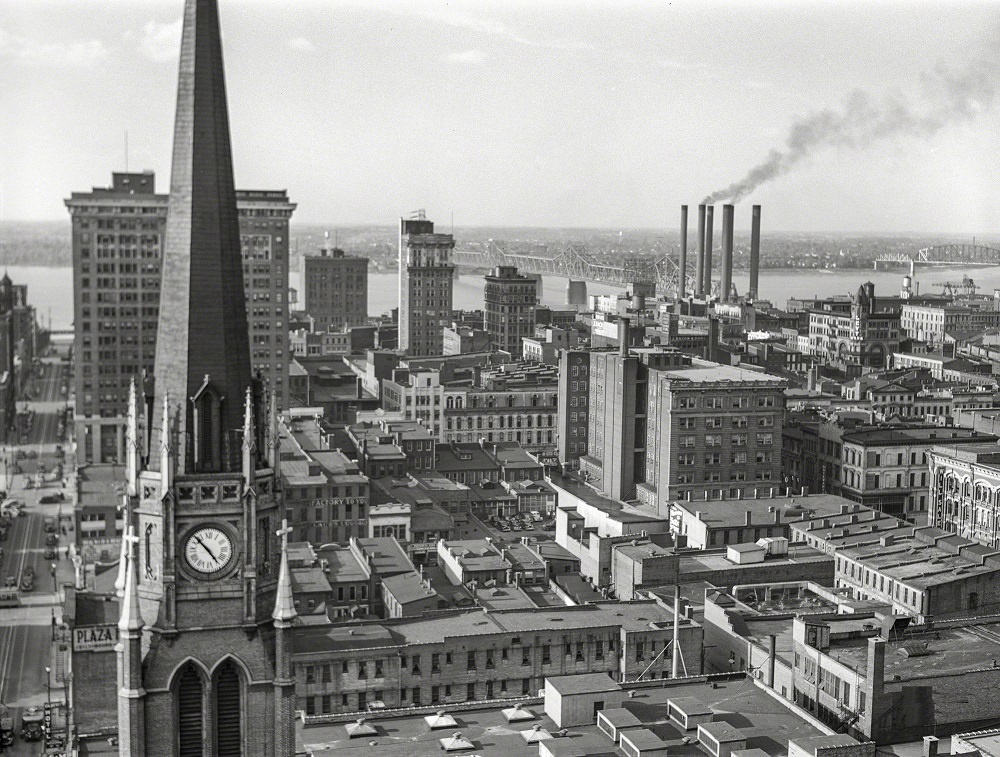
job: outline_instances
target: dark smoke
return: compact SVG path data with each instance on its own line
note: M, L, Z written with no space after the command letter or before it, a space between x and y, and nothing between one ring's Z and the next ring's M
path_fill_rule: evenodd
M785 174L821 147L865 148L879 141L902 136L929 138L950 123L970 120L993 104L1000 76L1000 56L995 49L989 55L977 59L960 72L940 66L924 76L924 98L916 106L897 94L884 95L879 101L863 91L853 91L840 111L825 109L791 125L784 150L772 149L765 160L750 170L743 179L713 193L703 200L704 204L738 201L763 184Z

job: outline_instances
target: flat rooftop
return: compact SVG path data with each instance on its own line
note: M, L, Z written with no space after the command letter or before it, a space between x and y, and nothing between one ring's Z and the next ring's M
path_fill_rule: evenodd
M693 357L691 367L667 368L659 371L674 380L688 381L694 383L716 383L727 382L759 384L763 383L786 384L786 380L778 376L734 366L719 364Z
M973 577L1000 573L1000 563L990 560L982 565L968 558L913 537L893 535L892 544L884 545L876 539L866 543L840 549L840 554L860 562L865 566L910 587L922 589L932 586L967 580Z
M430 732L424 720L424 713L382 719L370 717L366 722L377 727L377 735L348 739L343 723L304 726L297 722L297 751L308 751L320 757L343 754L359 756L377 754L381 757L441 757L440 739L458 731L474 745L469 754L511 757L538 757L537 744L527 744L521 734L537 725L551 733L559 730L552 720L545 716L541 701L523 705L536 715L536 719L512 724L503 717L502 710L517 701L513 699L508 703L481 710L450 711L457 722L457 728ZM625 701L623 707L657 736L665 741L671 755L704 757L705 753L695 744L686 744L683 740L686 735L665 719L666 701L683 697L694 699L711 712L715 722L737 728L746 736L748 749L759 749L772 757L787 755L789 739L805 739L824 735L821 731L803 719L788 705L766 693L749 679L741 677L714 683L696 682L637 689L634 697ZM611 740L594 725L570 727L566 744L578 747L583 754L619 754Z
M828 494L811 494L787 497L770 497L715 500L676 501L676 506L699 519L709 527L738 527L746 525L746 513L750 513L751 525L760 525L791 522L809 518L823 517L841 513L842 507L853 508L861 506L838 495Z
M653 601L595 603L580 606L503 610L486 613L482 611L458 612L443 621L440 616L407 618L366 624L304 629L296 634L296 653L322 652L327 650L370 646L398 647L410 644L444 643L448 640L472 636L514 633L531 633L555 630L618 627L633 631L649 630L651 623L657 623L668 629L672 624L673 613ZM382 628L384 634L372 633L370 645L364 644L358 635L361 628Z
M788 554L768 556L763 563L737 564L728 559L726 549L702 550L681 553L679 570L682 576L712 571L735 570L751 570L759 569L761 565L773 566L782 565L790 566L811 563L831 563L831 580L834 557L811 547L799 544L790 544Z
M652 509L635 507L623 502L606 497L574 476L570 476L554 473L548 480L549 484L558 491L563 490L620 522L637 523L654 521L659 522L666 520Z

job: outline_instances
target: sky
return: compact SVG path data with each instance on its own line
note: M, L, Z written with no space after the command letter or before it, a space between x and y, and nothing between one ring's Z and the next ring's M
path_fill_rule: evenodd
M961 237L1000 232L1000 0L862 1L858 0L621 2L572 0L446 2L427 0L219 0L237 188L286 189L297 206L295 222L387 225L419 208L444 225L645 228L677 228L680 206L737 196L736 228L749 227L751 202L762 204L765 229L797 231L943 232ZM155 169L158 191L168 191L182 0L0 0L0 221L67 219L63 201L72 192L110 184L111 172L127 168L132 170Z

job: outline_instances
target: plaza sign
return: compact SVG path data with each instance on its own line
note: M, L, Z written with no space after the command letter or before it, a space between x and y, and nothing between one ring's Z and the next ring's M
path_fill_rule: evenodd
M73 632L73 652L90 651L108 651L113 650L119 639L119 630L117 624L76 628Z

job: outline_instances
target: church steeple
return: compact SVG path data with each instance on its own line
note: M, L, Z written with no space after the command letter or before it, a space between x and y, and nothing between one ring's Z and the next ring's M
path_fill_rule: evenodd
M170 397L175 404L168 412L177 416L176 432L180 447L176 449L177 473L239 471L241 462L239 433L243 424L241 399L252 381L241 250L234 182L217 0L186 0L183 22L170 194L163 252L161 296L155 360L156 394ZM162 407L155 405L154 434L162 433Z

